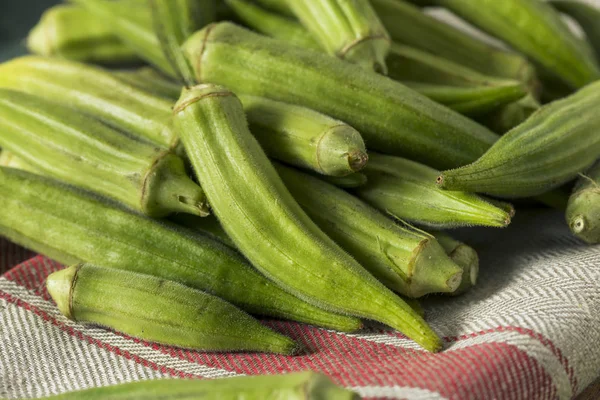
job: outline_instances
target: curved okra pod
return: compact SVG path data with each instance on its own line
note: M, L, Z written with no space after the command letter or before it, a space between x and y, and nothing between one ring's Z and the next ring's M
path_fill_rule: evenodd
M575 36L561 19L559 15L547 2L536 0L436 0L436 4L446 8L483 30L499 38L537 63L557 77L575 88L580 88L591 82L600 78L600 70L587 46Z
M241 102L233 93L221 86L203 84L184 91L174 110L174 125L180 135L197 176L207 192L212 209L230 238L251 263L268 277L285 289L308 302L332 311L377 320L398 329L430 351L440 351L441 341L422 318L365 270L318 228L302 210L286 188L258 143L249 132Z
M372 156L368 166L363 171L368 177L367 184L353 190L355 194L376 208L393 216L398 219L437 228L446 228L477 225L495 227L506 227L510 222L514 209L510 206L506 209L499 207L484 199L474 194L457 191L444 191L436 187L435 180L439 175L439 171L422 164L402 158L370 153Z
M266 375L244 376L204 380L192 379L168 379L148 380L82 390L46 397L42 400L104 400L108 399L131 400L143 399L152 400L185 399L218 400L258 399L319 400L356 400L360 397L349 390L337 386L324 375L311 371L304 371L282 375Z
M438 177L438 184L441 188L449 190L462 190L485 193L503 197L528 197L542 194L567 182L592 165L600 154L600 136L597 131L600 123L600 115L597 111L600 106L600 81L581 89L575 94L564 99L543 106L526 121L506 134L478 160L461 168L445 171Z
M194 67L198 81L222 84L241 94L261 96L310 108L345 122L357 129L371 148L389 153L405 155L442 168L446 165L462 165L484 153L489 146L497 140L497 136L478 124L385 77L367 72L359 67L320 53L288 45L284 42L258 35L230 23L212 24L191 37L183 46L190 62ZM252 53L252 69L247 63Z
M114 35L111 27L97 20L91 13L80 7L69 5L57 5L45 11L37 25L32 29L27 38L27 47L33 53L45 56L59 57L77 61L106 64L119 64L139 61L137 55L118 38Z
M575 0L549 0L550 4L559 11L570 16L578 23L585 33L587 40L591 45L595 51L597 61L600 62L600 25L598 22L600 19L600 8L591 4Z
M462 272L446 255L434 238L410 227L401 227L375 209L348 193L327 183L280 164L275 164L277 171L294 198L307 214L323 231L367 269L372 274L389 288L409 298L416 298L430 293L443 292L453 292L461 280Z
M45 281L48 291L63 315L72 320L82 323L90 323L114 329L136 338L167 345L204 351L249 351L291 354L298 348L292 340L267 328L250 316L220 298L175 282L144 274L81 263L50 274Z
M64 106L51 103L32 95L0 88L0 144L14 153L29 165L46 174L117 200L131 208L150 216L163 216L173 212L184 212L203 216L209 213L203 190L186 175L183 161L169 151L162 150L131 138L90 117Z
M360 320L331 313L309 304L284 291L249 265L241 255L228 246L213 238L188 231L183 232L173 225L159 222L121 208L104 200L47 178L10 168L0 167L0 233L12 241L42 253L49 251L49 256L63 263L85 262L101 265L108 268L123 269L181 283L185 285L217 296L252 314L289 319L338 330L351 331L359 329L362 325Z
M457 295L465 293L473 287L477 282L479 271L479 258L477 252L471 247L453 238L444 232L438 231L432 233L436 239L446 252L455 264L462 268L463 274L460 286L453 292L449 295Z
M600 162L598 162L583 175L579 178L567 205L566 214L567 222L571 230L576 236L590 244L595 244L600 243Z

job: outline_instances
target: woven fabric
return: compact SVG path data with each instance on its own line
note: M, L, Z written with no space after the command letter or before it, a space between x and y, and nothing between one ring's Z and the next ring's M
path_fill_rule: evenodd
M356 334L345 334L291 322L263 321L266 325L291 337L304 346L305 352L294 357L263 354L210 354L167 347L141 341L104 329L77 324L63 317L45 291L44 282L47 275L62 266L42 256L35 256L7 271L0 279L0 398L31 398L84 388L159 377L218 378L246 374L271 374L310 369L323 372L339 384L353 389L367 398L452 399L570 399L600 376L600 246L585 246L571 236L560 213L545 211L519 213L510 229L472 229L458 233L479 251L481 259L480 281L472 291L461 297L432 297L424 301L426 318L445 341L445 350L438 354L427 353L398 333L373 326ZM29 253L13 245L0 242L0 268L23 260Z

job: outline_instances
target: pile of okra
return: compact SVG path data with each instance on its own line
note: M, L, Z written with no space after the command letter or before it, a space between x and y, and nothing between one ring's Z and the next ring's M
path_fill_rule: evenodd
M416 299L432 295L453 296L468 292L476 283L480 264L475 249L453 238L451 228L470 226L505 228L518 208L535 206L560 208L572 233L591 245L600 242L600 60L600 10L577 0L76 0L48 9L26 39L31 54L0 64L0 235L69 266L50 275L45 285L62 314L76 321L104 326L144 340L203 351L251 351L290 354L303 350L292 340L260 323L256 317L292 320L338 331L357 331L370 319L396 329L428 351L441 351L443 343L428 323ZM444 8L495 39L494 45L431 16L429 6Z

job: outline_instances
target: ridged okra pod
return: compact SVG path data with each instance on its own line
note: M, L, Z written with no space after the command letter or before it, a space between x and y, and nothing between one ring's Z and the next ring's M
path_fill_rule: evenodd
M588 243L593 244L600 243L600 162L597 162L594 166L587 171L578 179L572 195L570 196L566 211L566 216L567 222L571 230L575 235Z
M27 38L27 47L33 53L45 56L59 57L77 61L106 64L119 64L139 61L137 55L118 38L113 33L111 27L97 20L91 13L80 7L69 5L57 5L45 11L37 25L32 29Z
M302 301L281 289L250 266L238 252L218 241L207 236L179 230L176 226L154 220L118 207L102 199L47 178L10 168L0 167L0 232L14 242L28 246L36 251L52 250L50 256L63 263L84 262L151 275L167 280L177 281L185 285L217 296L252 314L288 319L340 330L352 331L360 328L361 322L356 319L331 313Z
M477 225L495 227L505 227L510 223L512 206L505 210L474 194L458 191L444 191L436 187L435 180L439 175L439 171L425 165L406 159L374 153L370 153L372 156L368 166L363 170L368 179L365 185L353 190L355 194L376 208L393 216L398 219L437 228L445 228Z
M415 229L399 226L375 209L343 190L293 169L276 163L276 170L294 198L307 214L323 231L367 269L372 274L389 288L407 297L414 298L437 292L453 292L461 280L463 272L447 256L435 239Z
M50 274L46 281L48 291L63 315L72 320L82 323L90 323L114 329L136 338L167 345L204 351L249 351L293 354L297 346L292 340L269 329L247 314L220 298L175 282L144 274L81 263Z
M436 4L445 7L481 29L502 40L537 63L545 69L575 88L580 88L595 80L600 79L600 70L587 46L575 36L561 19L559 14L545 1L533 0L436 0Z
M462 268L463 272L461 283L457 289L449 295L459 295L466 292L476 285L479 273L479 258L477 252L471 247L466 244L455 239L443 231L432 232L432 233L438 242L444 249L455 264Z
M137 400L141 399L154 400L187 399L218 400L248 400L275 399L298 400L355 400L361 398L351 391L337 386L327 376L311 371L305 371L281 375L266 375L246 376L205 380L191 379L168 379L148 380L88 389L43 398L49 400L74 400L78 399L97 400Z
M230 23L218 23L207 27L190 38L183 46L199 82L209 82L223 85L238 93L265 97L310 108L345 122L357 129L371 148L385 152L402 155L420 160L441 168L445 165L461 165L481 155L498 137L482 126L388 78L367 72L355 65L309 50L287 45L286 43L256 34ZM248 63L252 57L252 68Z
M462 190L485 193L508 198L527 197L539 195L558 187L567 182L592 165L600 155L600 136L598 130L600 115L597 111L600 106L600 82L587 86L567 98L545 105L532 115L529 119L506 134L478 160L461 168L445 171L438 177L438 184L441 188L449 190Z
M160 73L153 68L148 66L146 67L142 67L135 70L122 70L114 71L112 74L122 81L132 86L168 100L176 100L179 96L181 91L182 85Z
M380 283L318 228L302 210L286 188L258 143L248 130L242 105L238 98L226 88L210 84L202 84L184 91L174 109L174 125L180 135L197 177L205 187L212 209L230 238L254 266L279 285L305 301L332 311L376 320L394 327L430 351L441 350L441 341L423 319L404 302Z
M385 59L389 51L390 41L389 35L368 0L310 0L304 1L286 0L287 4L298 19L326 50L330 54L350 62L355 63L369 70L374 70L378 72L387 73Z
M600 62L600 24L597 22L600 21L600 8L591 4L575 0L549 0L550 4L559 11L573 18L578 23L585 33L588 42L594 49L597 61Z

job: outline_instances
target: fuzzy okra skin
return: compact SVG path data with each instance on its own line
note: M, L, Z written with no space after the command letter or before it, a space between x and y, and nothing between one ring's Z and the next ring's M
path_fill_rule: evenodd
M523 123L506 134L478 160L463 167L442 172L437 181L440 188L448 190L461 190L485 193L497 196L511 198L528 197L542 194L560 186L567 182L592 165L600 154L600 136L597 131L600 123L600 115L597 111L600 106L600 81L589 85L568 97L543 106Z
M286 188L255 138L249 133L241 101L226 88L210 84L202 84L184 91L174 109L174 125L180 135L197 176L205 187L212 209L230 238L251 263L268 277L285 289L308 302L332 311L376 320L396 328L428 350L437 351L441 349L441 341L423 319L409 306L380 283L318 228L302 210Z
M595 244L600 243L600 162L598 162L580 177L577 182L573 192L569 199L566 211L566 220L572 232L581 239L590 244Z
M76 110L49 102L32 95L7 89L0 89L0 144L11 151L29 165L43 173L101 194L121 202L129 207L150 216L164 216L174 212L184 212L203 216L208 214L208 207L203 190L186 175L183 161L172 153L133 139Z
M600 8L584 2L575 0L550 0L549 3L557 10L572 17L578 23L585 33L587 40L594 49L597 61L600 62L600 25L598 21L600 21Z
M303 371L281 375L267 375L245 376L205 380L189 379L168 379L148 380L88 389L61 394L44 398L48 400L73 400L77 399L98 400L191 400L195 399L210 400L259 400L270 399L303 400L355 400L360 398L357 394L334 384L329 378L322 374L311 371Z
M444 191L436 187L435 180L439 175L439 171L425 165L404 158L383 155L372 152L369 164L363 171L368 177L367 184L353 190L356 195L383 212L387 212L398 219L437 228L445 228L476 225L494 227L505 227L510 223L512 215L510 210L514 211L510 205L508 209L501 208L474 194L457 191Z
M108 64L120 64L140 61L137 55L118 38L113 33L111 27L97 20L91 13L80 7L69 5L57 5L45 11L37 25L32 29L27 38L27 47L33 53L45 56L50 56L85 62Z
M473 160L485 152L487 148L497 140L497 136L482 126L388 78L368 72L357 66L320 53L288 45L283 42L255 34L233 24L224 22L208 26L188 39L183 48L195 70L197 81L224 85L241 94L260 96L307 107L345 122L358 130L372 149L413 158L441 168L450 165L457 166Z
M463 274L461 282L458 288L453 292L448 294L453 296L462 294L466 292L476 285L479 273L479 258L477 252L471 247L453 238L445 232L438 231L436 232L431 232L455 264L462 268Z
M312 220L330 237L353 257L381 282L391 289L410 298L416 298L430 293L455 291L462 277L462 270L450 260L435 239L415 229L401 227L375 209L345 191L288 167L276 163L277 171L293 197Z
M144 274L81 263L53 273L47 277L46 287L62 314L74 321L99 325L117 330L133 337L166 345L205 351L248 351L293 354L297 347L292 340L267 328L250 316L229 303L213 295L186 286L179 283Z
M534 0L436 0L436 4L446 8L483 30L499 38L534 61L548 71L573 87L580 88L600 78L600 69L596 63L589 48L572 33L554 9L544 1Z
M339 330L352 331L359 329L363 325L357 319L328 312L298 299L277 286L249 265L241 255L230 247L208 236L180 231L176 226L154 220L116 206L105 200L47 178L10 168L0 167L0 233L15 242L41 252L49 249L52 257L63 263L84 262L151 275L167 280L177 281L185 285L217 296L252 314L288 319Z

